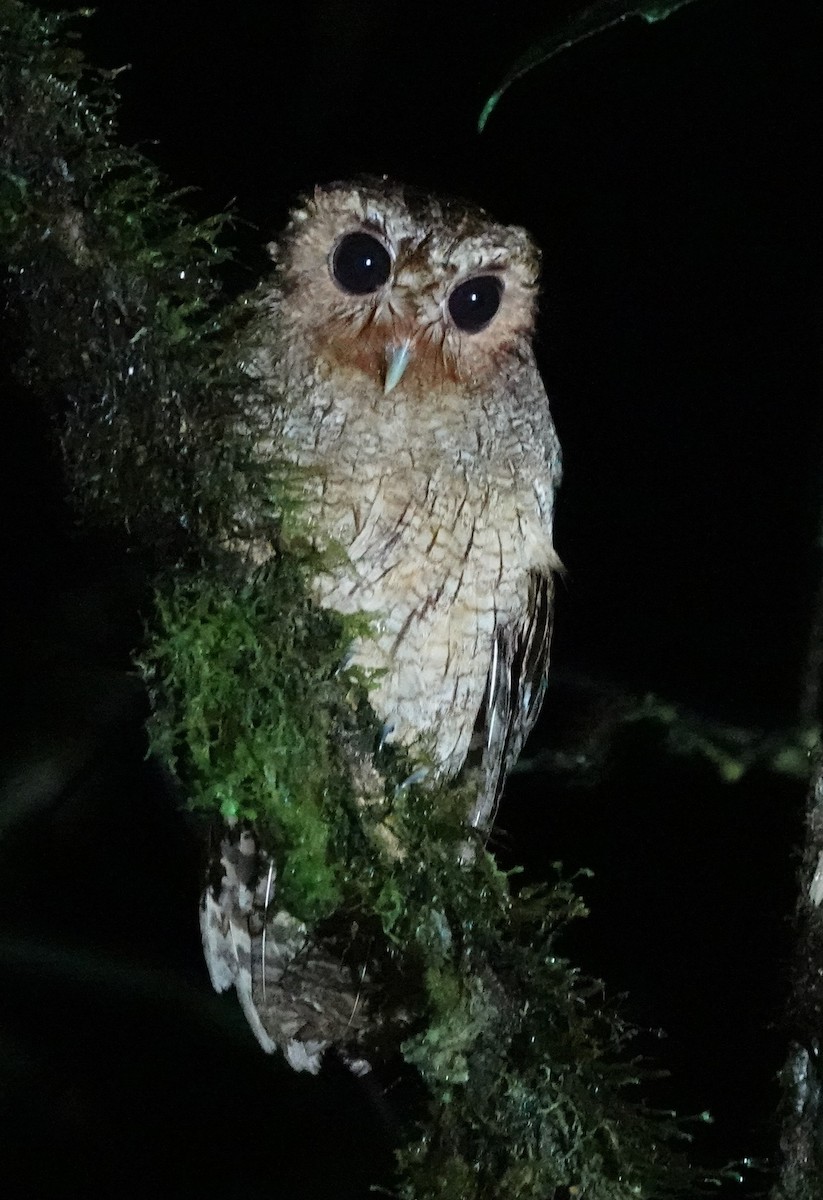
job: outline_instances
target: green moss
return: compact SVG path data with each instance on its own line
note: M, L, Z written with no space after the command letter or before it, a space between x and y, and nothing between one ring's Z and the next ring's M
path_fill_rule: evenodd
M150 680L154 704L150 728L152 750L184 779L192 808L231 822L254 822L277 856L279 890L285 906L308 922L330 914L341 902L340 876L351 825L356 826L350 782L341 751L340 730L353 723L356 706L348 702L351 695L364 702L365 684L354 672L339 674L351 632L308 602L300 572L289 559L279 559L247 581L215 580L206 576L175 578L158 595L158 621L144 669Z
M564 919L580 907L569 884L559 884L510 897L506 924L478 922L477 937L448 971L427 974L430 997L428 1025L403 1050L428 1081L432 1096L431 1119L419 1140L402 1154L409 1200L446 1195L441 1182L455 1174L472 1182L466 1194L481 1200L510 1195L542 1200L560 1186L577 1187L580 1194L600 1200L670 1194L689 1185L689 1169L673 1154L672 1145L683 1132L670 1116L651 1113L631 1097L646 1072L626 1053L633 1032L603 1004L599 986L580 977L556 949Z
M42 14L14 0L0 0L0 249L8 268L8 296L22 353L19 375L60 410L64 458L74 499L87 521L128 528L131 539L163 562L175 555L208 555L225 521L229 499L250 504L256 515L265 511L268 498L243 440L225 434L242 415L242 383L236 357L220 353L242 334L246 307L221 305L217 268L229 257L221 242L228 216L192 223L154 165L139 154L116 144L112 75L90 70L70 43L72 17Z

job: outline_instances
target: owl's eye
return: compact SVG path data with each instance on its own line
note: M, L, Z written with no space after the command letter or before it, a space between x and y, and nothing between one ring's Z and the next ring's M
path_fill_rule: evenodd
M498 311L503 293L503 282L495 275L486 275L467 280L456 287L449 297L448 307L451 318L458 329L466 333L477 333L489 324Z
M332 258L332 275L342 290L351 294L362 295L372 293L384 285L389 278L391 267L391 258L384 245L369 233L355 232L344 236L337 245Z

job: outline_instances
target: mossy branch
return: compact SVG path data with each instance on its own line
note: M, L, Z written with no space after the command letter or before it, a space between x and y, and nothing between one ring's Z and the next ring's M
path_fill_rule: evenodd
M278 538L282 515L294 509L288 480L278 468L257 461L245 430L250 386L241 368L247 306L221 304L219 279L227 217L194 224L149 160L117 144L113 77L87 68L72 41L71 18L42 14L15 0L0 0L0 235L22 379L57 411L72 498L87 519L121 529L153 572L155 603L139 658L153 701L153 750L175 771L193 808L214 817L250 820L277 861L283 902L318 931L344 918L362 929L383 1018L376 1025L426 1082L430 1114L399 1155L398 1195L407 1200L514 1198L544 1200L560 1186L593 1200L633 1200L678 1191L693 1178L677 1148L683 1127L669 1115L649 1112L634 1096L646 1069L628 1052L633 1031L603 1002L601 985L585 980L559 952L561 931L584 910L571 883L560 879L536 891L516 890L481 845L468 866L458 864L467 794L458 786L421 789L403 752L380 745L380 727L368 704L368 680L345 667L346 647L357 629L311 605L304 582L312 565L299 538ZM362 761L383 783L373 805L357 804L345 762ZM237 549L262 531L278 551L265 569L253 574Z

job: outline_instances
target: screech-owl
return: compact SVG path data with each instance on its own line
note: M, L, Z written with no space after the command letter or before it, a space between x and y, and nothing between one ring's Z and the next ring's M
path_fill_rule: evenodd
M493 223L484 212L382 181L320 187L294 211L281 240L271 248L276 272L259 294L260 345L248 369L260 384L261 414L257 452L305 468L305 514L320 543L337 543L346 559L313 580L316 601L340 613L366 612L374 616L376 636L360 638L353 648L354 663L379 671L369 700L391 736L433 764L433 775L454 777L470 763L481 783L466 822L487 831L507 772L536 718L544 690L551 627L552 573L559 565L552 541L553 500L560 477L560 451L532 347L539 261L537 250L524 229ZM247 1015L266 1050L280 1044L293 1066L316 1071L325 1046L346 1040L356 988L318 949L314 965L323 1011L287 986L288 964L298 951L307 959L305 928L282 912L270 920L266 947L264 910L273 911L271 865L261 861L252 832L242 831L224 840L221 879L205 896L202 922L207 961L215 988L236 986ZM255 546L258 562L271 551Z

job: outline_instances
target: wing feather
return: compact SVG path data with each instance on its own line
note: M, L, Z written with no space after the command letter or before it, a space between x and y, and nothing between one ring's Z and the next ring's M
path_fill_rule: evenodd
M552 626L553 581L550 575L534 572L530 575L527 607L522 621L500 626L496 631L484 700L479 712L468 765L479 769L480 783L477 799L470 815L471 826L486 834L493 821L507 774L519 755L540 710L546 687Z

